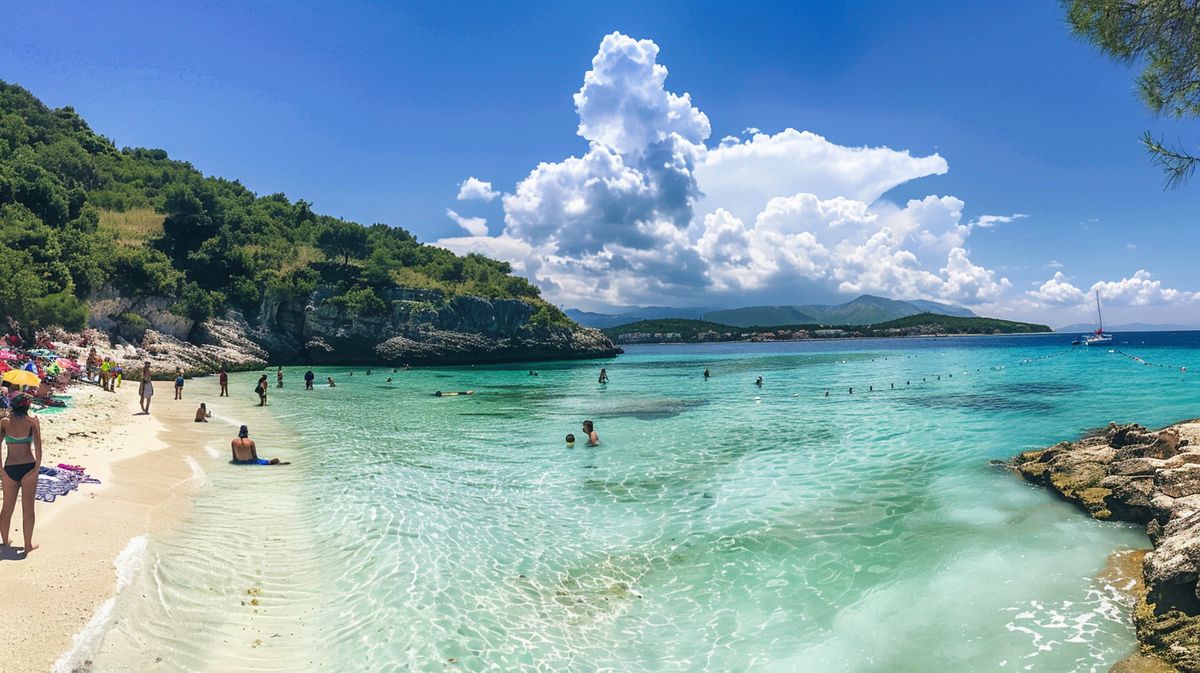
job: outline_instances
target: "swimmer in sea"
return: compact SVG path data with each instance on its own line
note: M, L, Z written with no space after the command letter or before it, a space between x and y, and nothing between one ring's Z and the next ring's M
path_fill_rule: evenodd
M211 412L206 407L206 403L200 403L199 407L196 411L195 415L194 422L200 423L202 422L206 423L211 416Z
M761 376L758 376L755 385L760 388L763 386L763 380Z
M391 384L393 381L392 377L388 377L386 380L387 384Z
M331 387L336 387L336 385L332 377L330 376L328 377L327 378L327 383L328 387L333 388Z
M590 420L584 420L582 426L583 432L586 434L587 438L586 446L593 447L600 445L600 439L594 429L594 423Z
M705 381L709 380L710 376L710 370L706 368L703 373L703 377Z
M571 433L568 433L565 439L567 448L573 448L574 444L576 440L575 435Z
M231 441L232 463L238 465L288 465L290 462L281 462L278 458L268 459L260 459L257 455L255 442L248 438L248 429L247 425L242 425L239 430L237 439Z

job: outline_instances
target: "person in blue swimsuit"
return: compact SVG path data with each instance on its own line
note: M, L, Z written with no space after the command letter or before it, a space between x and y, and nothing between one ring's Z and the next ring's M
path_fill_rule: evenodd
M34 508L38 475L42 457L42 442L39 418L29 413L32 399L29 395L22 393L13 398L10 416L0 421L0 429L7 452L0 478L3 489L3 504L0 511L0 542L5 546L9 546L11 522L19 493L22 501L22 530L24 537L24 551L26 555L38 547L31 541L35 522Z
M257 455L255 442L248 438L248 428L245 424L239 428L238 438L231 441L232 464L239 465L286 465L291 463L281 462L278 458L268 459L260 459Z

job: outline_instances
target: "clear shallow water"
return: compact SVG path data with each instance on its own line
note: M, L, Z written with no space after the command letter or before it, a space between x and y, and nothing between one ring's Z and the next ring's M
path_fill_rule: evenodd
M638 347L614 361L536 365L539 377L520 366L430 369L405 372L319 369L339 386L304 392L299 369L287 369L287 388L271 391L270 416L252 407L252 375L233 376L232 422L250 422L264 454L294 459L294 467L253 470L226 465L224 444L199 463L194 509L180 532L151 541L142 569L118 599L113 625L95 662L98 670L154 670L539 671L1105 671L1134 648L1127 606L1099 575L1110 552L1147 545L1139 528L1096 522L987 462L1080 434L1113 420L1159 425L1198 415L1200 394L1200 333L1119 338L1116 348L1172 368L1143 365L1120 354L1069 348L1063 336L1037 337ZM602 447L566 449L562 439L586 418L595 419ZM469 390L473 397L433 398L433 390ZM600 365L609 367L610 385L595 382Z

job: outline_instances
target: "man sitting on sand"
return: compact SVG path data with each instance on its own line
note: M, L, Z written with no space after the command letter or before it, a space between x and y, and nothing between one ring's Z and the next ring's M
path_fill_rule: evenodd
M232 463L238 465L286 465L291 463L281 462L278 458L268 459L262 459L257 456L255 441L248 439L248 428L245 424L239 428L238 438L231 441Z

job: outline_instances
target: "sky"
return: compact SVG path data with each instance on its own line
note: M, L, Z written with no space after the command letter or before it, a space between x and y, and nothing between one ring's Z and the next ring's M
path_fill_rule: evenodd
M425 242L506 259L559 306L601 310L628 305L733 306L847 301L860 293L951 302L983 314L1061 324L1092 320L1097 291L1110 324L1135 321L1200 325L1200 277L1188 251L1200 250L1200 181L1169 191L1138 141L1144 131L1195 146L1200 124L1153 117L1135 96L1135 68L1111 61L1070 34L1057 2L1026 2L550 3L13 2L0 25L0 79L22 85L53 107L71 105L99 132L122 146L158 147L210 174L238 180L261 195L281 192L334 216L406 227Z

